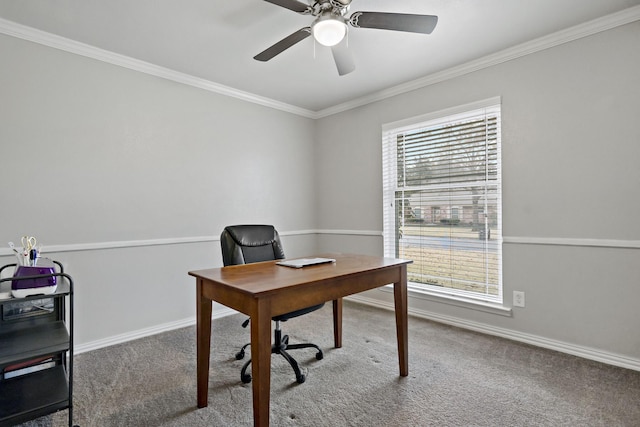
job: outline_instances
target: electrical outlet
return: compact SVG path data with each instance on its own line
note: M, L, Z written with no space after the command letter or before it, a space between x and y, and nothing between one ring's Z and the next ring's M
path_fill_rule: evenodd
M525 307L525 293L522 291L513 291L513 306L518 307Z

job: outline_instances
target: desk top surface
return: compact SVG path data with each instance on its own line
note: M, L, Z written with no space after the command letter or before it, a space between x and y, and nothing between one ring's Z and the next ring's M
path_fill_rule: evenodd
M280 260L193 271L187 274L222 286L231 288L255 295L283 289L288 287L333 280L407 264L413 262L409 260L363 255L329 253L314 256L336 259L335 263L313 265L302 268L293 268L275 264Z

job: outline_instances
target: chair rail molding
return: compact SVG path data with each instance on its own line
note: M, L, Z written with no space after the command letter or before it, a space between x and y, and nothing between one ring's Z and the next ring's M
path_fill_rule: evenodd
M196 236L116 241L61 244L46 245L43 253L79 252L85 251L165 245L188 244L220 241L219 236ZM563 246L592 247L627 249L640 249L640 240L598 239L545 237L504 236L503 243L508 244ZM374 230L326 229L309 229L303 230L282 231L280 236L320 235L338 235L347 236L378 237L382 238L382 231ZM0 256L13 256L12 250L8 248L0 248Z
M550 245L592 247L630 249L640 249L640 240L599 239L587 238L568 238L546 237L505 236L502 243L513 244L536 245Z

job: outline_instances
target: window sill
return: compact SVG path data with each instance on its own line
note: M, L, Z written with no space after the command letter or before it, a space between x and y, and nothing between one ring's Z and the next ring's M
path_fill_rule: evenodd
M469 299L457 296L443 294L432 292L426 290L413 288L409 285L408 292L409 297L465 308L508 317L512 317L512 308L504 306L503 304L492 303L483 301ZM393 285L388 285L377 289L385 292L393 292Z

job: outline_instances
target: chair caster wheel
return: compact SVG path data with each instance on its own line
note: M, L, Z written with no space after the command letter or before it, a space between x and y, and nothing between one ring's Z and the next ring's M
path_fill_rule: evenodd
M245 375L241 375L241 381L246 384L250 383L252 379L251 375L247 374Z
M323 358L323 353L321 352L317 352L315 356L317 360L322 360Z
M302 374L298 377L296 377L296 380L298 384L301 384L305 382L306 380L306 376L303 374Z
M235 356L236 360L240 360L244 358L245 354L244 350L242 350L238 352Z

